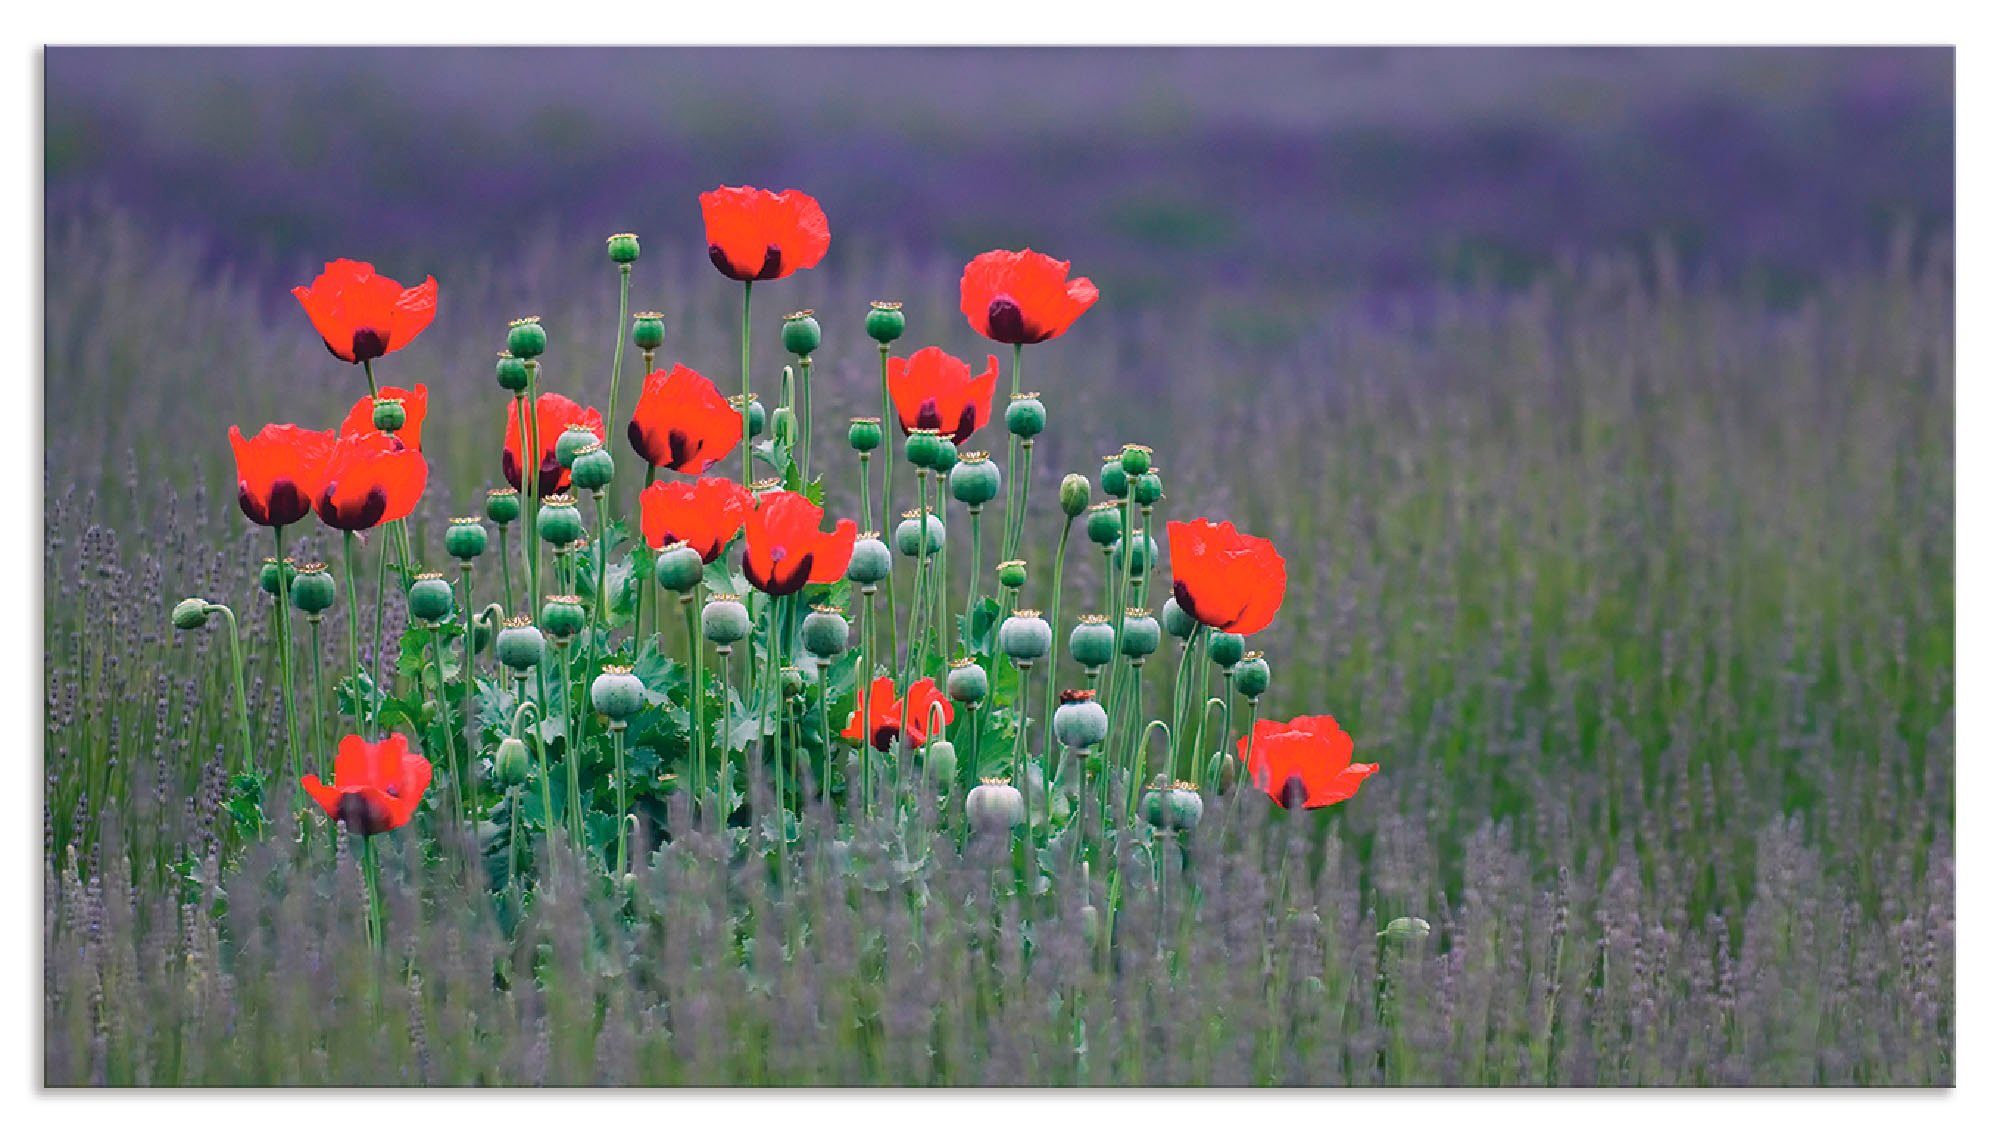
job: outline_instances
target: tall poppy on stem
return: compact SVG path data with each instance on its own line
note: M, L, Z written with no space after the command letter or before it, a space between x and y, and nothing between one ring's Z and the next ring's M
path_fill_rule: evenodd
M363 396L357 400L337 430L340 436L357 435L378 430L375 421L375 402L380 399L401 401L405 414L405 422L392 432L410 448L421 449L422 428L427 415L428 397L427 386L419 382L412 390L383 385L375 396Z
M842 518L831 533L820 529L824 514L821 508L802 495L775 489L758 496L745 521L745 542L742 564L747 581L770 596L786 596L797 592L809 583L827 584L839 580L845 574L857 535L856 523Z
M897 698L894 679L885 675L876 678L868 688L866 720L860 707L851 713L842 737L858 743L865 742L882 751L888 751L900 736L907 720L909 747L917 747L927 742L933 707L942 707L941 719L946 725L953 721L952 705L928 676L913 683L908 691L907 706Z
M1199 518L1192 521L1172 521L1167 526L1174 597L1180 608L1197 622L1228 633L1251 634L1268 627L1282 603L1286 588L1286 563L1269 540L1237 532L1232 524Z
M270 424L248 439L233 425L228 433L237 464L239 508L251 522L268 527L281 527L296 523L310 514L324 482L328 458L336 444L334 434L287 424Z
M714 562L742 527L753 503L750 493L732 480L704 476L693 482L657 482L643 490L640 497L642 530L646 543L656 551L676 541L684 541L701 556L704 563Z
M596 409L580 405L559 394L544 392L536 398L535 422L540 452L537 496L547 496L563 490L570 484L570 471L559 463L556 452L561 434L572 425L586 425L602 443L605 433L602 418ZM503 441L502 470L507 482L518 490L522 485L520 398L509 400L508 414Z
M726 277L746 283L779 279L819 263L829 247L830 236L826 215L816 198L796 189L775 192L747 186L722 186L699 195L711 261Z
M293 292L333 356L351 364L368 362L404 347L431 324L436 312L437 282L428 275L422 284L407 289L393 279L377 274L371 263L342 259L328 262L310 286L294 287Z
M1098 288L1086 277L1069 278L1071 264L1028 249L1017 251L993 250L977 256L965 266L961 280L961 309L974 330L989 339L1017 346L1038 343L1063 334L1079 316L1099 299Z
M646 376L627 431L630 445L648 464L681 473L700 475L726 456L740 442L743 425L742 415L710 380L689 367L676 364L671 371L655 371Z
M372 432L341 437L335 441L327 460L324 481L313 506L324 523L344 532L363 531L407 517L420 501L427 482L428 466L423 455L391 434Z
M906 435L916 429L934 429L960 446L989 421L998 375L998 358L989 354L985 370L975 376L969 364L934 346L921 349L907 358L891 357L887 363L887 384L897 411L898 421Z
M392 734L373 744L356 735L347 735L338 746L332 784L323 783L317 774L305 775L300 784L331 820L345 821L350 831L367 838L402 827L412 819L432 778L432 764L423 755L411 749L404 735Z
M1284 808L1320 808L1353 798L1363 781L1377 772L1378 764L1353 764L1354 741L1330 715L1299 716L1289 721L1264 720L1254 726L1252 735L1237 739L1237 750L1250 782Z

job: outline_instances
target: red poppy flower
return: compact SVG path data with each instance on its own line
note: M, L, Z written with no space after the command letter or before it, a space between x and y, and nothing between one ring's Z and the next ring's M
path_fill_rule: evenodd
M536 402L536 425L540 450L539 494L544 496L564 490L570 484L570 472L558 462L556 452L558 441L563 431L573 424L587 424L601 442L605 435L602 417L596 409L582 406L556 393L541 393ZM519 491L521 485L521 422L519 410L520 400L510 400L503 444L502 470L507 482Z
M830 240L827 218L816 198L793 188L777 193L750 187L721 186L700 196L711 262L727 277L741 281L773 280L816 265L825 256Z
M684 541L700 554L704 563L713 562L741 528L754 502L749 491L732 480L704 477L695 481L656 482L642 491L640 498L642 531L647 544L656 550L676 541Z
M907 358L890 357L887 370L888 387L905 435L916 429L934 429L962 446L971 435L989 421L998 373L998 358L989 354L984 372L974 377L968 364L934 346L919 350Z
M431 779L433 766L423 755L410 749L404 735L392 734L379 743L368 743L355 734L343 738L337 751L333 785L323 784L317 775L305 775L301 781L304 789L332 820L345 821L350 831L368 837L399 828L411 820Z
M867 723L864 731L863 712L859 704L851 715L841 736L855 742L868 742L879 750L887 752L902 732L905 704L897 699L894 679L888 676L878 676L871 684L866 697ZM931 678L923 678L910 686L907 705L908 741L913 748L928 741L933 706L942 707L941 721L949 725L953 717L951 705Z
M1283 807L1317 808L1342 802L1354 796L1363 781L1377 772L1378 764L1352 764L1354 741L1331 716L1300 716L1289 721L1259 720L1254 729L1254 743L1239 737L1236 751L1252 783Z
M1287 583L1285 562L1269 540L1239 533L1230 522L1213 523L1202 517L1191 522L1173 521L1167 527L1174 596L1181 609L1198 622L1227 632L1251 634L1268 627L1282 603Z
M376 274L372 264L342 259L329 262L310 287L294 287L293 292L330 351L344 362L357 363L378 358L406 345L430 324L436 311L437 283L429 275L420 286L405 288L395 280Z
M1016 252L996 250L980 254L966 265L961 280L961 308L974 330L995 341L1016 345L1037 343L1063 334L1099 297L1098 289L1087 277L1068 279L1071 264L1027 249Z
M428 468L425 457L390 433L373 432L337 438L327 459L325 478L314 505L323 523L343 531L362 531L407 517L415 509L427 484Z
M427 412L428 392L426 386L420 383L411 391L392 386L381 386L380 398L402 400L407 420L394 434L410 447L421 450L421 431ZM357 400L338 430L339 435L356 435L376 430L373 415L375 397L364 396Z
M748 582L772 597L795 593L809 583L831 583L843 577L850 560L858 529L852 520L842 518L831 533L819 529L825 513L803 495L777 489L758 496L745 522L745 545L742 564Z
M697 476L728 455L742 438L742 417L710 380L687 366L676 364L671 371L656 371L647 375L628 427L628 438L634 450L650 465Z
M237 427L231 426L229 434L237 465L239 506L247 518L262 526L279 527L298 522L312 511L313 501L323 485L327 460L335 442L334 435L289 424L266 425L254 436L246 439Z

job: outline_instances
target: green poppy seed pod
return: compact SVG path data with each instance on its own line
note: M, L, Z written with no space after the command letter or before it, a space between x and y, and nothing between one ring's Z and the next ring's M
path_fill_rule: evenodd
M950 438L940 435L932 447L929 468L941 476L946 476L957 463L959 453L956 445Z
M1270 678L1269 664L1260 653L1248 653L1231 674L1232 683L1237 693L1251 699L1259 698L1268 689Z
M1147 472L1151 466L1152 450L1144 445L1128 444L1124 445L1118 458L1122 469L1130 476L1138 476Z
M1101 489L1113 499L1123 499L1127 491L1129 479L1118 457L1109 457L1101 468L1099 482Z
M519 738L508 736L502 740L494 756L493 764L496 777L505 786L518 786L527 781L530 771L529 751L525 743Z
M591 702L597 712L615 722L621 723L642 711L646 703L646 690L644 685L628 666L605 666L593 681L590 690Z
M379 431L393 433L402 429L407 422L407 413L402 398L385 398L374 400L371 418L374 428Z
M934 789L948 790L956 780L957 758L954 745L947 740L939 739L922 748L923 770Z
M813 316L813 312L809 309L792 313L785 318L782 333L782 343L786 352L801 358L808 357L816 351L821 343L821 327Z
M850 625L840 608L831 606L819 606L807 615L801 624L800 639L807 651L817 658L826 659L841 655L848 647Z
M555 455L560 466L566 469L572 468L576 457L588 448L595 445L601 446L601 440L589 426L580 423L568 425L558 438L555 447Z
M1186 639L1193 633L1198 623L1184 611L1175 598L1169 596L1161 607L1160 619L1166 632L1177 639Z
M766 423L766 410L754 394L749 395L747 402L743 395L739 394L728 398L728 404L747 419L749 435L754 438L763 434Z
M719 646L733 645L748 635L750 628L749 614L742 602L727 595L716 595L705 604L701 614L702 631L705 639Z
M280 565L276 559L267 557L260 566L259 575L259 586L268 595L275 597L282 592L281 581L286 585L296 576L297 568L293 559L287 557L282 565L282 576Z
M1068 643L1069 654L1075 662L1087 668L1097 669L1110 662L1116 650L1116 631L1103 616L1091 614L1082 616L1070 632Z
M1006 429L1013 435L1025 439L1030 439L1040 434L1047 426L1047 410L1036 393L1016 394L1010 401L1005 414Z
M544 541L564 548L582 538L585 532L584 521L571 496L564 494L545 497L536 518L537 532Z
M1120 539L1114 549L1114 559L1125 572L1134 577L1142 576L1152 568L1157 559L1157 541L1146 536L1144 532L1135 530Z
M807 683L803 670L795 666L788 665L780 670L780 683L782 695L787 699L796 699L803 696Z
M573 595L562 594L550 597L543 607L541 613L541 624L545 631L560 644L584 629L588 617L580 598Z
M1211 661L1224 668L1231 668L1241 661L1245 654L1245 641L1242 635L1217 631L1210 633L1207 638L1206 651Z
M642 351L657 350L664 344L665 332L663 315L658 311L638 312L634 317L632 332L633 345Z
M1080 515L1089 507L1091 498L1091 488L1087 477L1077 473L1068 473L1061 481L1058 494L1060 507L1066 517L1072 520Z
M613 262L620 265L629 265L639 258L640 246L636 235L631 233L618 233L606 238L607 253Z
M1128 609L1125 620L1121 648L1124 656L1134 659L1146 657L1156 651L1161 641L1161 628L1158 620L1151 615L1150 611L1142 609Z
M1016 559L1002 562L996 566L996 575L1000 585L1007 590L1017 590L1025 585L1027 578L1027 566L1025 561Z
M1021 609L1007 617L1000 625L996 640L1001 651L1016 662L1029 663L1046 656L1052 644L1052 630L1037 610Z
M663 548L655 563L655 576L661 587L669 591L683 594L692 590L702 581L705 569L700 553L684 542L678 542Z
M317 616L334 604L338 588L324 564L315 562L301 566L298 574L291 583L290 596L293 607L310 616Z
M1142 802L1142 811L1146 821L1157 829L1168 830L1189 830L1198 825L1204 810L1201 796L1191 783L1180 782L1171 787L1155 787L1147 792Z
M462 561L469 562L481 556L487 547L487 535L484 525L475 517L455 517L450 519L444 537L444 546L449 555Z
M542 660L545 649L545 636L529 617L508 618L503 625L495 644L495 654L502 664L518 674L536 668Z
M1152 507L1163 497L1163 482L1155 472L1148 472L1129 479L1132 500L1142 507Z
M526 390L530 381L529 369L525 360L511 353L502 351L498 356L496 367L496 380L500 387L510 392L519 393Z
M969 656L953 662L946 675L946 693L954 701L968 704L983 701L990 690L987 671Z
M968 452L960 455L948 474L948 481L954 500L971 507L981 507L997 498L1001 485L1001 474L996 464L983 452Z
M852 449L859 453L871 452L880 447L883 440L883 429L881 419L873 417L857 417L851 419L848 432L848 441Z
M798 437L798 428L795 414L789 406L781 406L771 416L772 435L775 443L789 447L795 445Z
M503 527L517 520L521 513L521 505L519 493L510 489L491 489L488 493L485 509L486 517Z
M594 444L579 452L571 466L573 482L583 490L598 491L610 484L615 476L615 461L610 451L601 444Z
M900 303L880 301L871 302L865 322L865 330L869 337L878 343L886 346L898 340L904 334L905 320Z
M904 456L911 465L920 468L930 468L935 462L938 442L942 439L938 432L932 429L918 429L910 432L905 441Z
M199 598L190 597L179 602L172 610L171 621L175 628L182 631L192 631L205 625L209 615L207 602Z
M1419 942L1427 938L1431 932L1431 925L1423 918L1406 916L1392 919L1377 936L1390 942L1405 945Z
M886 578L892 569L893 561L889 548L875 533L868 533L855 542L846 577L855 583L866 586L872 586Z
M1107 501L1092 506L1087 513L1086 524L1086 533L1091 542L1101 547L1110 547L1119 542L1123 532L1123 524L1118 505Z
M451 616L455 606L451 585L438 573L418 574L407 593L409 613L415 619L428 622L441 621Z
M1001 832L1023 824L1026 818L1026 807L1020 791L1004 779L988 778L968 793L965 805L966 815L972 827L983 832Z
M1052 718L1052 729L1056 740L1071 750L1080 750L1101 743L1108 734L1109 718L1104 708L1096 701L1094 692L1085 689L1063 691L1061 701Z
M898 551L906 556L913 557L923 554L936 554L944 547L946 539L946 529L941 519L936 515L913 510L905 513L905 517L898 525L895 536Z
M531 359L539 356L547 349L547 331L541 326L538 315L513 320L509 325L507 344L508 352L520 359Z

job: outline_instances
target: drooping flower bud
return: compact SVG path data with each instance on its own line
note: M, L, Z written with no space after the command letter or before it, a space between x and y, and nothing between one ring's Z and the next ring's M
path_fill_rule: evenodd
M790 406L780 406L771 416L771 429L774 442L788 448L796 444L798 436L798 428L796 415Z
M503 528L518 519L521 513L520 495L514 489L489 489L485 510L487 517Z
M1007 590L1018 590L1024 586L1027 580L1027 565L1025 561L1016 559L1000 562L996 567L996 575L1000 585Z
M596 711L612 721L614 727L622 726L623 722L643 710L646 704L646 688L630 667L606 665L592 683L590 690L592 704Z
M539 316L529 316L510 321L507 339L508 352L520 359L531 359L540 356L547 348L547 335L545 329L541 326Z
M1087 478L1077 473L1069 473L1063 477L1059 487L1059 503L1062 511L1067 518L1073 519L1082 514L1090 505L1091 493L1090 484Z
M559 646L584 629L589 619L580 597L568 594L557 594L549 597L541 610L541 626Z
M997 466L986 453L974 451L960 454L948 474L948 482L954 499L967 506L977 508L997 498L1001 485L1001 475Z
M1245 651L1245 641L1242 635L1218 631L1208 634L1206 648L1209 659L1224 669L1231 668L1244 659Z
M786 352L801 358L809 357L816 351L821 343L821 328L811 310L807 309L787 315L784 322L782 334L782 343Z
M631 264L639 258L640 246L636 235L631 233L617 233L607 238L607 253L613 262L622 266Z
M1100 471L1099 482L1101 488L1106 494L1114 499L1121 499L1125 497L1128 487L1129 477L1122 467L1120 456L1107 457Z
M514 393L520 393L526 390L530 382L529 368L525 360L509 352L501 351L496 366L496 381L503 390Z
M1119 542L1123 532L1123 523L1118 504L1110 501L1102 501L1089 508L1086 520L1086 533L1091 542L1101 547L1111 547Z
M495 654L501 663L518 674L536 668L542 660L545 649L545 636L528 616L511 617L504 622L495 644Z
M536 517L537 532L544 541L559 547L565 547L583 537L585 530L584 521L572 497L566 494L546 496Z
M1249 652L1236 666L1231 677L1233 686L1238 693L1251 700L1260 697L1268 688L1270 680L1270 668L1261 652Z
M578 451L571 467L573 482L583 490L600 491L611 483L615 475L615 461L611 452L600 443L594 443Z
M870 338L885 346L897 341L904 333L905 317L898 302L876 301L871 303L865 322L865 330Z
M182 631L192 631L205 625L209 615L209 603L199 598L190 597L179 602L171 612L171 621L175 628Z
M453 517L449 521L444 538L445 549L449 555L464 562L471 562L483 554L487 546L487 534L484 526L477 517Z
M750 617L740 598L726 594L714 594L705 604L701 614L702 631L705 639L718 646L729 646L745 638L750 631Z
M402 398L380 397L373 402L371 420L375 430L391 433L399 431L407 422L407 412Z
M1096 701L1094 692L1088 689L1062 691L1059 704L1052 719L1052 729L1056 740L1072 750L1080 750L1102 742L1108 734L1109 720L1105 709Z
M875 417L855 417L850 420L848 439L851 448L856 452L864 453L873 451L881 446L883 439L883 430L881 418Z
M729 405L745 417L748 423L748 434L753 438L763 435L766 423L766 410L755 394L750 394L746 400L744 395L738 394L728 398Z
M1139 659L1150 655L1157 650L1161 640L1161 626L1148 610L1141 608L1127 609L1124 625L1121 649L1124 656L1133 659Z
M1010 400L1005 416L1006 427L1012 435L1025 439L1031 439L1045 430L1047 422L1047 411L1037 393L1027 392L1014 395Z
M298 575L291 581L290 596L293 607L311 617L318 617L336 601L337 587L325 564L317 561L300 565Z
M1068 648L1073 661L1088 669L1096 669L1110 662L1116 650L1116 631L1104 616L1096 614L1085 614L1079 618L1069 635Z
M1000 651L1018 663L1031 663L1045 656L1052 645L1052 630L1038 610L1022 609L1013 613L1001 623L996 638Z
M903 521L898 524L895 536L898 551L907 557L915 557L921 554L935 555L945 546L946 530L942 521L937 515L918 510L905 511Z
M1127 475L1135 477L1146 473L1151 466L1152 450L1147 446L1135 444L1125 444L1122 449L1119 458L1120 465Z
M422 621L431 622L441 621L451 616L455 606L451 585L437 572L425 572L417 575L408 592L409 611L412 618Z
M864 586L873 586L888 576L893 564L889 549L876 532L867 532L856 539L846 575L851 581Z
M632 330L632 340L635 347L643 351L656 350L664 344L665 334L663 313L648 311L635 314Z
M493 761L495 775L502 785L511 787L520 785L528 780L531 767L527 745L519 738L508 736L500 742Z
M683 540L664 547L655 563L655 576L662 588L672 592L684 594L694 589L703 580L704 566L700 553Z
M802 620L799 639L809 653L823 660L837 656L846 651L848 645L850 626L841 607L826 605L816 607Z
M952 700L962 703L976 703L984 700L990 688L986 670L969 656L952 661L946 676L946 693Z
M558 437L555 447L555 454L559 465L566 469L573 468L574 461L579 454L591 446L601 446L601 441L596 431L590 425L579 422L568 425Z
M1020 791L1003 778L988 778L968 793L965 805L967 818L974 828L983 832L1000 832L1022 824L1026 821L1026 807Z
M954 745L950 741L939 738L921 748L924 774L935 789L948 790L956 779L957 759Z

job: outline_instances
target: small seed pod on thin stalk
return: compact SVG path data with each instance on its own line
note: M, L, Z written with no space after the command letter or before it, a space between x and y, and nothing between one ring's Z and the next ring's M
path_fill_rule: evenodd
M1111 501L1103 501L1091 506L1087 512L1085 533L1092 543L1108 551L1120 542L1123 531L1123 523L1118 504Z
M892 561L889 549L876 532L864 532L855 542L847 573L850 580L864 587L864 593L887 577L892 567Z
M1045 430L1047 422L1047 411L1037 392L1026 392L1012 396L1005 414L1005 424L1010 434L1025 440L1031 440Z
M444 537L445 550L450 556L468 564L482 555L487 547L487 534L484 526L477 517L455 517L450 519ZM517 500L517 496L508 496Z
M1073 519L1084 513L1090 505L1091 499L1090 481L1084 476L1077 473L1069 473L1061 480L1058 491L1059 505L1066 518Z
M657 558L654 567L656 580L663 589L685 596L691 593L702 581L706 569L699 552L682 540L664 546Z
M543 541L559 547L566 547L582 538L585 531L585 524L572 496L565 494L557 494L544 497L536 517L536 531Z
M972 657L963 657L951 662L946 678L946 691L948 696L956 702L974 704L984 700L989 690L988 673Z
M848 441L852 449L858 453L866 454L880 448L884 439L882 421L877 417L857 417L850 420L848 435Z
M1052 630L1038 610L1022 609L1013 613L1001 623L996 638L1000 651L1019 664L1032 663L1047 655L1052 643Z
M409 613L412 617L420 621L436 623L450 617L454 613L455 605L451 585L444 580L442 574L435 572L425 572L417 575L408 592Z
M518 358L531 359L540 356L546 349L548 342L546 330L541 324L539 316L528 316L510 321L507 337L507 351Z
M746 402L744 395L738 394L727 398L729 405L747 419L749 434L753 439L763 434L766 423L766 410L755 394L750 394Z
M946 537L946 529L943 522L936 514L914 509L905 512L902 522L898 524L895 537L898 551L907 557L934 555L944 548Z
M1134 607L1127 610L1124 625L1124 633L1121 647L1123 655L1136 661L1150 655L1157 650L1161 640L1161 626L1148 609Z
M632 340L634 346L643 351L655 351L663 345L665 339L664 316L658 311L637 312L633 317Z
M704 638L717 646L730 646L744 639L750 631L750 617L740 598L727 594L713 594L704 605L701 614L701 625Z
M898 302L873 301L864 323L865 331L870 338L885 347L895 342L903 335L905 328L905 317Z
M557 594L549 597L542 608L541 625L559 648L566 646L571 638L584 629L589 619L581 598L570 594Z
M1116 651L1116 630L1102 614L1083 614L1070 632L1068 646L1071 658L1086 669L1093 671L1110 662Z
M545 636L532 619L525 615L506 619L496 640L495 656L518 676L539 666L545 651Z
M299 573L290 584L290 594L293 607L315 620L335 603L338 588L324 563L310 562L299 567Z
M590 691L592 704L596 711L609 719L614 727L622 727L627 720L644 709L646 702L646 688L630 667L606 665L593 681Z
M1162 783L1149 790L1142 802L1142 812L1147 822L1160 830L1191 830L1200 822L1204 808L1200 793L1193 783L1179 780L1170 787Z
M520 494L512 489L491 489L488 493L485 509L486 517L503 528L519 519L521 513Z
M1080 750L1096 745L1104 740L1109 731L1109 718L1105 710L1096 700L1094 692L1087 688L1063 691L1053 719L1053 729L1056 740L1072 750Z
M840 606L822 605L813 608L800 624L800 640L808 652L818 659L825 660L835 657L847 650L850 626Z

